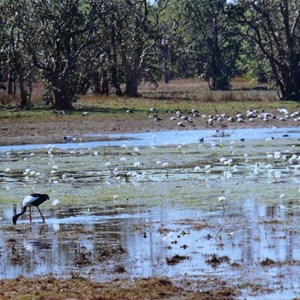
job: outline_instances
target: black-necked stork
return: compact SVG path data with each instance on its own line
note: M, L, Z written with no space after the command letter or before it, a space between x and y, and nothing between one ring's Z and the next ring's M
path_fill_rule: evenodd
M32 193L24 198L23 201L23 207L21 213L17 214L12 217L13 224L16 224L18 218L26 212L27 207L29 207L30 219L30 223L32 222L31 211L31 207L34 206L37 208L40 214L44 224L45 222L45 220L39 208L39 204L40 205L47 200L49 200L50 199L48 195L46 194Z

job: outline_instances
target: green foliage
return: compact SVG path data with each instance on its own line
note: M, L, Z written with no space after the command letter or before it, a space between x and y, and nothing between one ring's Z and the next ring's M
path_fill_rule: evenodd
M268 61L272 71L272 75L277 85L281 100L296 100L300 101L300 87L299 83L300 75L300 13L300 2L297 0L292 0L282 1L278 0L272 1L259 1L241 0L232 5L231 15L234 20L244 29L240 32L246 37L251 38L255 45L259 47L264 56ZM256 57L257 62L260 57Z
M242 45L236 65L237 71L237 75L242 77L251 82L251 81L263 83L270 83L273 79L271 70L268 62L259 48L251 39L244 39Z
M0 2L1 15L0 24L0 81L8 81L9 90L12 94L12 86L19 87L21 98L20 106L25 108L29 106L33 81L43 79L46 91L44 98L46 103L58 109L72 109L79 95L92 91L96 94L107 94L113 91L117 96L138 97L138 86L144 80L156 85L163 75L166 83L173 78L198 76L208 81L211 90L223 90L230 89L230 80L236 75L252 80L266 81L275 80L282 99L300 99L300 29L299 0L275 1L260 1L240 0L232 2L221 0L196 0L178 1L162 0L151 3L145 0L102 0L98 1L90 0L46 1L38 0L10 1L6 0Z
M198 1L192 0L185 1L185 11L188 21L191 47L194 49L195 57L198 69L197 74L203 74L204 78L211 79L210 85L211 89L228 89L230 80L235 74L234 69L241 40L237 34L238 30L236 24L226 15L226 1L220 0L209 1L205 0Z
M48 95L54 95L54 100L53 106L60 109L72 109L73 104L76 100L79 92L79 68L78 63L83 50L91 40L92 34L97 22L97 15L92 14L95 7L88 2L72 1L60 2L62 1L51 1L51 3L43 2L32 2L32 13L33 17L28 21L26 29L24 33L30 41L27 46L33 58L34 63L41 71L42 77L45 81L48 92Z

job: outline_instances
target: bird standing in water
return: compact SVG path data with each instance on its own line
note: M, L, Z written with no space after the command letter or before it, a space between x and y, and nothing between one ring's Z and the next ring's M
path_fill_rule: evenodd
M45 222L45 220L39 208L39 205L46 201L50 199L48 195L47 194L43 194L33 193L24 198L23 201L23 207L21 213L17 214L12 217L13 224L15 224L17 223L17 219L26 212L27 207L29 207L30 220L30 224L32 222L31 211L31 207L34 206L37 208L40 214L44 224Z

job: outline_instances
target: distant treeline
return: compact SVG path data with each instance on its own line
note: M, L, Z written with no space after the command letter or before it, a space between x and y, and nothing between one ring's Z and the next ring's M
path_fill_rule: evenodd
M300 0L238 0L234 1L218 0L159 0L155 1L139 0L21 0L1 0L0 5L0 88L5 88L8 94L18 93L20 97L20 107L29 107L34 81L42 81L45 87L43 98L46 104L58 109L71 109L78 96L90 91L96 94L105 94L114 93L119 96L138 97L138 88L141 81L148 81L155 86L162 78L166 83L173 78L185 78L197 76L207 81L211 90L229 90L232 77L238 76L263 82L272 82L277 86L279 99L300 101Z

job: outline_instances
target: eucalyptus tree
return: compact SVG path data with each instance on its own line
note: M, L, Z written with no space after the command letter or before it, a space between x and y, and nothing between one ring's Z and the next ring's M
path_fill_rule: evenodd
M138 92L138 85L146 71L144 61L152 50L154 48L157 36L157 19L150 15L150 6L147 0L126 0L125 12L127 10L127 26L123 29L130 29L124 31L124 35L122 38L123 42L120 54L121 56L121 61L124 69L126 86L125 91L125 95L130 96L137 96Z
M157 78L157 53L159 49L157 42L159 39L158 29L159 19L159 15L167 6L168 0L161 3L151 4L146 0L110 0L105 3L107 13L103 18L102 26L98 30L99 36L104 44L104 50L100 57L103 63L102 66L105 77L108 77L117 95L123 95L135 98L138 94L138 85L144 79L155 82ZM124 90L121 89L121 83L125 86Z
M255 44L253 40L245 37L242 44L239 52L239 56L237 60L236 67L236 75L240 76L249 81L257 82L262 83L271 83L273 80L272 72L268 61L259 48L257 44Z
M26 48L31 55L35 65L40 71L53 107L60 109L72 109L75 102L80 91L79 86L80 76L78 63L82 54L84 49L91 43L95 29L99 25L99 20L97 10L101 10L103 1L98 1L88 0L84 1L76 0L54 0L50 1L38 0L30 0L31 8L31 13L25 18L23 31Z
M4 21L3 18L0 18L0 89L4 89L5 91L6 87L5 82L7 81L8 75L8 70L6 62L7 62L7 51L8 37L6 29L4 25Z
M85 86L84 91L88 87L92 87L94 92L99 93L108 93L109 86L113 89L116 95L134 97L138 95L138 85L144 79L155 82L158 75L158 55L159 47L156 41L159 39L158 30L158 20L160 12L166 7L168 0L165 0L163 4L157 4L153 5L145 0L108 0L102 3L101 10L96 11L97 17L100 21L94 32L94 37L91 44L84 50L84 54L80 58L82 71L82 85Z
M20 106L23 108L28 106L30 102L34 69L31 57L27 50L24 42L25 38L23 29L24 27L24 23L30 13L29 1L25 0L21 1L2 1L0 4L0 8L2 13L1 18L1 31L2 33L1 56L7 60L2 65L2 70L6 70L4 75L8 82L8 94L16 93L16 86L15 82L17 81L20 94Z
M209 79L210 88L216 90L225 90L230 88L230 79L234 76L235 64L238 56L241 40L237 34L238 30L236 24L226 15L227 4L227 0L187 0L185 3L185 11L187 18L187 28L190 34L190 47L194 50L197 61L197 65L202 72L205 78Z
M185 33L184 28L186 21L186 17L183 12L184 6L184 1L172 1L161 14L159 20L160 51L161 67L164 76L164 82L168 83L169 79L181 77L192 77L194 74L194 67L191 59L190 47L188 47L189 41L189 36Z
M258 46L268 61L272 70L272 75L275 79L280 99L287 100L295 100L300 101L300 4L299 0L259 0L255 1L249 0L238 0L231 4L232 11L231 15L237 22L243 26L241 34L251 38Z

